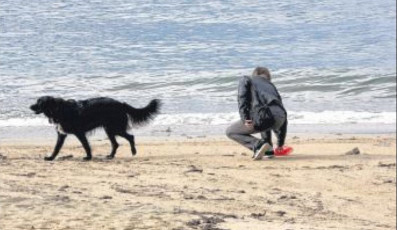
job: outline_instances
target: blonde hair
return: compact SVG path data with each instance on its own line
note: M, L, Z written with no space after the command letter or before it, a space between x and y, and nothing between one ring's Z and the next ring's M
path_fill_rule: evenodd
M269 69L268 69L264 67L256 67L253 72L252 75L253 76L260 76L265 78L270 81L271 79L271 75Z

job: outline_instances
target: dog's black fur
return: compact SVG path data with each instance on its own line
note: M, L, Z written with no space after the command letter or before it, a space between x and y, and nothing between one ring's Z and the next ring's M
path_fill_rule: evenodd
M129 121L133 124L142 124L151 120L155 115L159 113L160 105L160 101L156 99L151 101L146 107L139 109L113 99L104 97L78 101L72 100L65 100L61 98L56 98L49 96L39 97L36 103L29 108L37 114L44 113L45 116L49 118L50 123L54 123L57 127L58 139L52 155L44 159L49 161L54 160L61 148L68 133L69 134L74 134L82 144L86 152L86 156L83 160L91 160L92 156L90 146L86 137L86 133L96 128L103 127L112 145L111 153L106 157L110 159L114 158L118 145L115 136L117 135L123 137L128 140L131 146L132 155L136 155L134 136L127 133L129 126Z

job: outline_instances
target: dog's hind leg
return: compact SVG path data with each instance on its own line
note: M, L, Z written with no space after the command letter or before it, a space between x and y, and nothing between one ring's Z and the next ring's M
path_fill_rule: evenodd
M114 133L110 131L107 129L105 129L105 131L108 137L111 142L112 148L111 153L106 157L109 159L113 159L115 156L117 149L119 146L119 145L116 140Z
M53 151L52 155L49 157L45 157L44 160L49 161L51 161L55 159L55 158L58 154L63 145L67 135L63 134L62 134L58 132L58 137L57 142Z
M92 159L91 149L87 139L84 133L80 134L81 133L77 134L76 135L76 136L82 144L84 149L85 149L86 153L86 157L83 158L83 160L87 161Z
M120 136L128 140L131 146L131 149L132 155L136 155L137 152L135 146L134 136L130 134L126 133L128 132L124 132L120 134Z

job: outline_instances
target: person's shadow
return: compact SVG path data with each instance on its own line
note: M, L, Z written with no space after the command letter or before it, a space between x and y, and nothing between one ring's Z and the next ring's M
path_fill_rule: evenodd
M349 155L332 154L322 155L316 155L312 154L308 155L292 154L288 156L281 156L273 158L272 160L281 161L305 161L324 160L337 161L344 160L348 161L355 160L376 160L391 159L395 159L395 156L391 155L379 155L381 154L373 155L369 154Z

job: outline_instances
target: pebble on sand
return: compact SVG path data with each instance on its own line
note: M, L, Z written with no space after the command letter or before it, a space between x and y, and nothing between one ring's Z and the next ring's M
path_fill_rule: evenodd
M360 153L360 151L358 147L355 148L345 153L345 155L359 155Z

